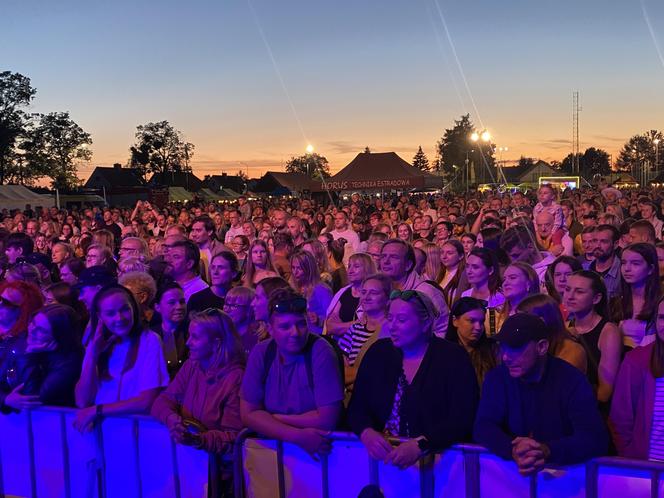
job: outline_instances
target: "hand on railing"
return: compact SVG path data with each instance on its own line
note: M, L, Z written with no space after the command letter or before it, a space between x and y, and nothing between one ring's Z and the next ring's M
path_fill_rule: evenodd
M32 409L41 406L42 404L39 400L39 395L24 395L20 393L21 389L24 387L24 383L22 383L14 388L6 397L4 403L5 405L17 410L28 409Z
M423 455L423 453L419 447L417 440L411 439L400 444L391 450L384 460L384 464L391 464L397 466L400 470L404 470L417 462Z
M366 448L370 457L383 462L392 451L392 446L385 438L382 434L371 428L367 428L361 433L360 438L361 441Z
M314 458L317 462L320 456L328 455L332 449L332 443L330 437L331 431L327 431L313 428L308 428L304 429L298 429L298 432L295 443L302 448Z
M90 432L93 429L95 421L97 417L97 407L95 405L80 409L76 412L76 416L73 425L75 429L82 433Z
M519 473L524 476L528 476L536 473L543 469L550 454L550 450L546 444L537 442L536 440L526 437L517 437L512 442L512 456L518 467Z

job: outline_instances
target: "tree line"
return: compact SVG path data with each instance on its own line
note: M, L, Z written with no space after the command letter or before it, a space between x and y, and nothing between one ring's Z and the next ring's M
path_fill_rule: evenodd
M485 142L477 135L478 140L474 141L470 137L481 132L473 123L468 113L454 121L453 127L446 129L442 137L436 144L435 149L436 158L431 164L420 146L412 161L412 165L424 171L437 172L448 178L454 178L467 163L474 166L476 175L480 177L487 168L496 166L496 145L490 142ZM616 171L629 171L633 168L645 166L652 171L660 171L664 165L664 136L661 131L650 130L641 134L632 136L622 147L615 163ZM575 159L578 159L578 174L588 180L598 175L609 175L612 171L611 156L602 148L590 147L576 156L570 153L560 161L552 161L551 166L568 175L576 174ZM521 156L516 165L522 167L533 165L537 162L536 158Z
M18 184L30 186L47 177L52 188L69 189L82 185L77 173L78 165L92 159L92 151L88 148L93 142L90 134L83 130L70 116L68 112L30 113L29 108L37 92L28 77L21 74L5 71L0 73L0 184ZM473 166L475 182L491 181L496 164L496 145L489 140L482 140L481 132L466 113L452 125L435 145L436 159L430 163L420 145L412 161L412 165L424 171L438 172L449 179L459 175L466 165ZM178 172L190 172L195 146L186 140L181 132L165 120L136 126L135 144L130 147L126 166L137 169L144 181L151 174ZM664 161L664 137L661 131L651 130L642 134L632 136L623 146L616 161L617 170L627 171L631 168L647 166L652 171L659 171ZM301 173L317 180L330 177L328 159L316 153L308 153L303 155L290 157L285 166L286 171ZM611 173L610 155L602 148L590 147L578 155L579 174L587 179ZM551 166L567 174L573 174L576 156L569 154L560 161L552 161ZM537 162L534 158L520 157L517 166L527 166Z

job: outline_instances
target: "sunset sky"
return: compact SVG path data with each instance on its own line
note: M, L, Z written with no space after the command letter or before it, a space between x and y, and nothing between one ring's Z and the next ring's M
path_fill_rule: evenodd
M251 178L281 167L290 156L302 154L308 142L330 161L332 173L338 171L367 145L374 151L395 151L409 162L420 144L432 161L435 143L459 115L468 112L478 127L490 130L497 145L509 147L506 161L523 155L559 161L571 150L573 90L581 93L581 147L598 146L614 155L630 136L651 129L664 129L664 7L662 0L585 1L479 0L468 2L444 0L291 0L145 1L3 0L0 18L0 68L28 75L38 91L31 112L70 111L72 118L93 136L93 160L79 170L85 179L95 166L127 161L137 124L168 119L196 148L192 164L198 176L248 169Z

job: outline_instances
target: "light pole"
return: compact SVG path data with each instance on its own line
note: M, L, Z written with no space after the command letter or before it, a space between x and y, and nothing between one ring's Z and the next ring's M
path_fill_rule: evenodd
M486 129L480 133L474 132L470 135L470 140L475 143L484 142L488 144L491 139L491 135ZM482 178L484 181L484 168L482 171ZM482 152L481 147L480 143L480 152ZM474 163L473 168L474 170Z
M658 150L658 146L660 142L660 138L656 138L652 140L655 148L655 175L658 176L659 172L659 167Z
M312 144L308 144L306 148L307 157L307 175L310 179L311 177L310 169L311 161L311 157L310 157L313 153L314 152L314 148Z

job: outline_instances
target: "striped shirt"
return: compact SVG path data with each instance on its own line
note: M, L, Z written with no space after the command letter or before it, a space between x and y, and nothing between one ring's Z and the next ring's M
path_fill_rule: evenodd
M350 366L353 365L362 347L375 331L368 330L365 325L358 323L353 323L339 341L339 345Z
M650 439L649 459L652 460L664 461L664 377L656 378L656 384L654 400L652 425Z

